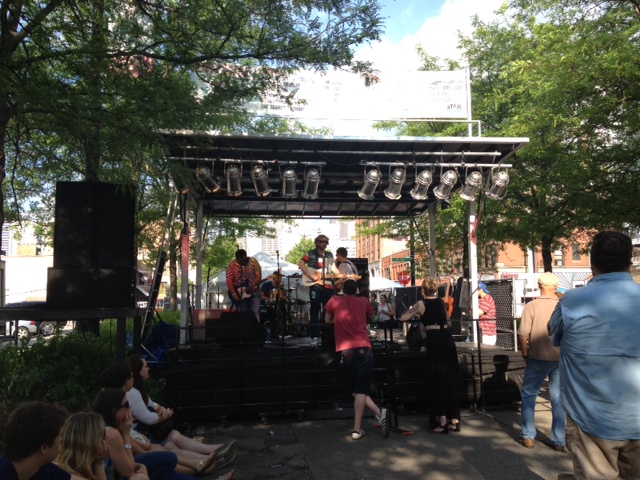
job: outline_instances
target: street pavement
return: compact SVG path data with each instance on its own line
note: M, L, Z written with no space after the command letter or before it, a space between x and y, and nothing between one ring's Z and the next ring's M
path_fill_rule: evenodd
M461 432L444 435L434 433L426 429L427 415L398 415L398 428L414 432L410 435L392 432L386 440L372 417L365 418L363 427L368 434L358 442L351 439L352 409L346 409L333 415L332 419L312 419L312 412L297 417L248 420L226 425L187 426L184 432L209 443L225 443L235 438L238 442L233 466L237 480L277 479L288 480L368 480L401 479L405 480L476 479L556 479L559 473L572 472L571 455L554 451L550 441L551 414L549 401L539 397L536 409L536 420L538 432L535 449L526 449L517 443L520 431L520 412L515 406L482 411L467 409L462 411ZM226 467L205 478L215 479L230 468Z

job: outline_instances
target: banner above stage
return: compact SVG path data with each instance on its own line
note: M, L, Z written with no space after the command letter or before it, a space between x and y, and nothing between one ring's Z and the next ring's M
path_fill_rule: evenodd
M260 115L313 119L327 118L334 119L390 120L399 119L470 119L469 102L470 94L469 77L466 70L421 72L394 72L381 74L377 83L369 87L365 87L363 78L356 74L338 71L321 72L301 71L289 76L281 85L284 94L295 94L291 105L274 93L268 93L263 100L248 103L245 107L249 112Z

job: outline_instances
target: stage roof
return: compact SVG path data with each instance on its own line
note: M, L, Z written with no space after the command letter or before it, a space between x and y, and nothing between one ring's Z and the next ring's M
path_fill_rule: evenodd
M428 209L428 203L436 200L432 192L440 182L441 173L452 168L458 171L459 179L456 188L461 187L468 173L478 169L482 172L486 183L493 166L508 165L515 161L514 154L530 142L528 138L450 137L350 137L262 134L246 134L187 131L162 131L160 135L167 157L174 166L174 177L178 188L187 188L203 201L205 215L215 216L326 217L370 217L420 215ZM318 168L321 174L317 199L306 199L300 195L292 199L283 198L281 175L286 166L294 166L297 172L297 189L300 193L304 187L304 173L311 168ZM414 200L410 195L417 174L425 168L432 170L433 181L427 200ZM389 184L390 173L399 166L406 166L406 180L400 199L392 200L386 197L383 192ZM272 192L267 196L257 196L250 174L252 167L261 161L269 170L268 182ZM363 186L365 169L370 170L376 164L383 178L371 200L364 200L356 193ZM234 163L242 168L242 196L226 196L225 167ZM196 168L207 166L223 188L216 193L207 192L196 178Z

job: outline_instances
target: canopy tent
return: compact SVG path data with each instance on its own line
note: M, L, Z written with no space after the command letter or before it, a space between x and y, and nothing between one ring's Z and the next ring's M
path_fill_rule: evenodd
M403 287L403 285L399 283L384 277L369 277L369 287L370 291L390 290Z
M349 137L178 131L161 131L160 135L177 191L184 196L184 205L196 204L196 238L202 239L201 231L204 216L304 218L349 217L414 217L429 212L430 229L429 250L435 250L435 228L434 219L438 202L447 200L448 193L461 190L481 179L479 191L490 188L493 199L499 199L504 189L493 190L499 177L507 187L509 162L517 152L529 143L529 138L458 137ZM474 235L469 235L469 248L471 288L477 288L477 252ZM478 192L468 195L468 223L471 227L476 220L475 201ZM183 328L187 325L187 305L181 305ZM202 298L202 285L196 285L196 303ZM183 278L182 285L185 297L188 293L188 278ZM431 275L436 275L435 256L431 256ZM187 259L183 257L183 277L188 274ZM184 219L186 233L191 228L188 214ZM477 299L473 297L472 311L477 313ZM422 186L421 191L415 189L419 182ZM197 258L197 268L203 262Z

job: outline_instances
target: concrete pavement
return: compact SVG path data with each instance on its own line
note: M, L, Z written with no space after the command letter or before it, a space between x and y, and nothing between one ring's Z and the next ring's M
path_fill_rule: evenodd
M271 479L294 480L372 480L401 479L405 480L476 479L556 479L559 473L571 472L572 466L570 454L555 452L551 447L550 436L551 414L549 401L539 398L536 410L536 420L539 431L535 449L526 449L518 444L520 415L517 409L502 408L482 412L468 409L462 411L462 432L443 435L426 430L426 415L398 415L398 428L414 431L413 436L391 432L389 439L383 439L380 429L374 427L374 418L365 418L364 425L367 435L359 441L351 440L352 410L337 411L334 419L304 419L271 419L269 423L245 421L222 426L193 426L185 432L210 443L224 443L234 438L238 440L235 463L235 479L244 480ZM216 479L226 468L206 478Z

